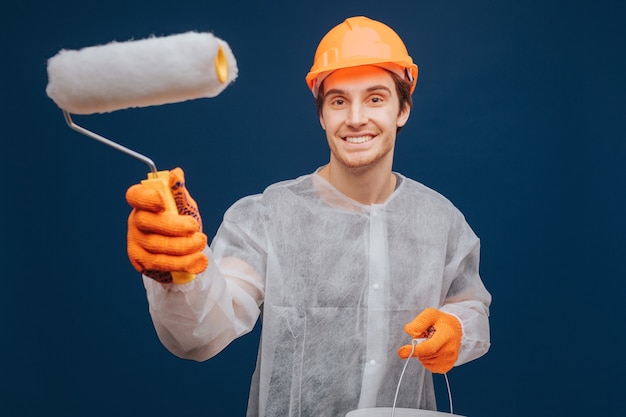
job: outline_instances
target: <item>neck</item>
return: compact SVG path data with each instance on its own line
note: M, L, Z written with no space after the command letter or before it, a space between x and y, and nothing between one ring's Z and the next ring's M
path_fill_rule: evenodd
M350 198L364 205L381 204L385 202L395 190L396 182L396 178L391 169L391 166L386 166L355 168L346 167L339 164L333 164L332 158L330 163L322 168L319 173L322 177L337 189Z

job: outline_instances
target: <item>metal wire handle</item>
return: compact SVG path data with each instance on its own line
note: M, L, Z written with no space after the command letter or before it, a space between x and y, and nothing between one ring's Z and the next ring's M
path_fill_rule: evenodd
M104 137L86 129L74 123L69 112L63 110L64 117L69 127L78 132L98 141L139 160L147 164L153 173L157 174L157 169L155 163L149 158L143 155L123 146Z
M412 358L416 345L422 342L427 340L427 338L414 338L411 342L412 347L409 356L406 361L400 376L396 390L392 410L391 417L395 417L396 403L397 399L401 382L409 362L410 358ZM453 407L451 391L447 373L444 375L446 383L448 394L450 410L450 414L453 414Z

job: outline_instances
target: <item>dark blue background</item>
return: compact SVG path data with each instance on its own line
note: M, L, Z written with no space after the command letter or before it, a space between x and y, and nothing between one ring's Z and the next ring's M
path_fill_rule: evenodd
M443 193L461 209L483 242L481 274L492 295L492 349L485 357L449 372L456 412L470 416L623 415L622 395L626 342L623 314L624 301L626 116L626 14L621 1L379 1L148 1L94 0L51 2L28 0L5 6L0 18L1 47L0 122L2 181L0 228L2 276L0 286L0 415L127 416L244 416L259 330L238 340L210 362L197 363L176 358L161 347L149 318L142 284L125 254L126 188L146 176L147 166L68 129L56 105L45 95L47 59L60 50L194 30L211 31L229 43L238 61L240 78L214 99L76 118L78 123L151 157L161 169L183 166L189 187L199 203L207 233L212 237L226 208L243 195L259 192L270 183L308 173L328 160L327 146L304 81L320 36L347 16L364 14L390 24L404 39L421 72L412 117L398 139L395 169ZM442 412L448 409L443 380L436 377Z

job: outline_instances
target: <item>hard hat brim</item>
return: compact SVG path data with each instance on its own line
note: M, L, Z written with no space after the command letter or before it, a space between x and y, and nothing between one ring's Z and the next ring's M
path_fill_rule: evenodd
M371 57L360 59L353 59L348 66L345 62L335 65L326 66L323 71L319 70L315 71L310 71L305 78L308 86L316 98L319 87L325 78L329 76L333 72L339 69L370 65L380 67L393 72L403 78L407 78L405 71L409 71L411 79L406 80L411 83L411 93L413 93L417 81L418 71L417 65L411 62L382 62L372 61Z

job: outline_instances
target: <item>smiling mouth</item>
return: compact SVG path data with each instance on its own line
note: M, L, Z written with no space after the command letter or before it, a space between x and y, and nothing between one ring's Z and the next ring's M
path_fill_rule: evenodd
M355 144L359 144L367 142L373 139L373 136L368 135L366 136L350 137L346 137L343 139L349 143Z

